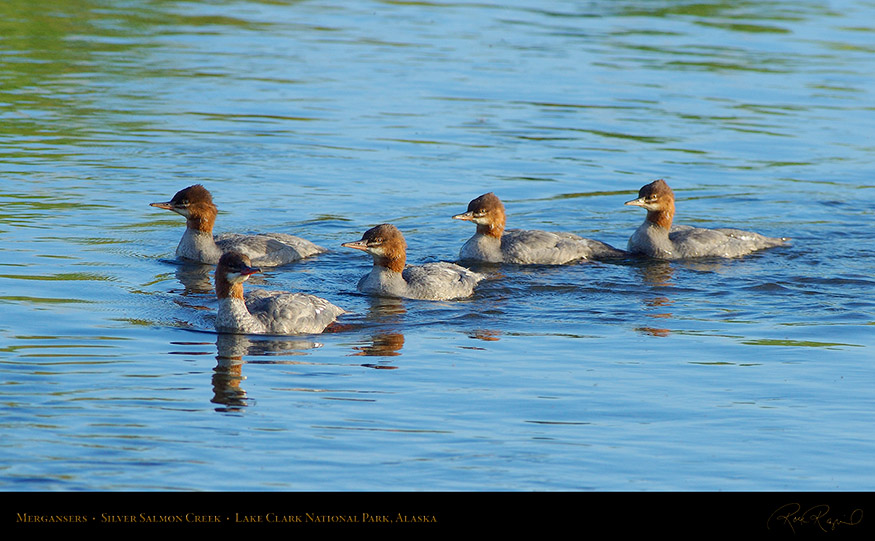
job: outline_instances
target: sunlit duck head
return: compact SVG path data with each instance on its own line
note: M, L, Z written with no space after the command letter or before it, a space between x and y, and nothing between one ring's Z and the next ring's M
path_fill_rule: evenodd
M406 261L406 243L402 233L392 224L381 224L366 231L360 240L344 243L340 246L361 250L371 255L375 264L389 269L396 272L403 272Z
M506 217L504 205L501 201L494 193L490 192L480 196L471 201L468 205L467 212L455 215L451 218L466 221L471 221L477 225L477 233L498 238L502 237L506 222Z
M178 213L186 218L188 228L211 233L217 214L217 209L212 200L210 192L201 185L197 184L186 188L177 192L170 201L151 203L150 206L168 210Z
M251 275L261 272L261 269L251 266L251 262L249 257L241 253L232 251L224 254L220 258L215 272L216 290L217 298L221 299L229 297L243 298L243 290L242 285Z
M673 192L664 180L660 179L644 186L640 189L637 198L626 202L625 205L638 206L643 208L648 211L646 220L652 223L667 229L671 227L673 216L675 209Z

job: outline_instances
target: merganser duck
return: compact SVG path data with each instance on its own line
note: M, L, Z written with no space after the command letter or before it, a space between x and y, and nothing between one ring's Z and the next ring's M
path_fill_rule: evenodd
M460 259L496 263L535 264L557 265L584 259L600 259L624 257L627 253L602 242L585 238L569 233L558 233L535 230L505 230L506 217L504 205L494 193L490 192L471 201L465 213L454 215L453 219L475 222L477 227L476 232L460 249Z
M216 293L219 303L215 325L216 331L243 334L272 334L283 335L320 333L346 311L323 299L309 294L253 290L244 297L242 284L253 274L261 272L259 268L252 267L249 257L239 252L227 252L220 257L215 273Z
M402 234L396 227L390 224L382 224L367 230L359 241L344 243L340 246L361 250L373 256L374 265L371 271L358 282L358 290L364 293L383 296L430 300L447 300L467 297L472 295L474 286L486 276L452 263L442 262L429 263L419 266L405 266L406 258L406 243Z
M224 252L237 251L247 255L258 265L271 267L291 263L327 250L306 240L292 235L275 233L248 235L236 234L224 234L214 237L212 233L217 211L209 191L201 185L193 185L176 193L169 202L150 203L151 206L176 212L186 218L186 230L176 250L176 254L181 258L207 264L216 264Z
M767 237L757 233L733 229L714 229L696 228L689 226L671 226L675 209L673 192L664 180L660 179L642 187L639 191L638 198L625 203L625 205L638 206L648 211L645 221L631 236L628 243L629 252L654 258L665 259L681 259L703 257L722 257L729 258L744 255L757 250L784 245L788 239Z

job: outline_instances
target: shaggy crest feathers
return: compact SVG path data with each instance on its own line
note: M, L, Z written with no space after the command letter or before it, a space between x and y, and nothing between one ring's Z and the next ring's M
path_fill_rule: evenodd
M375 262L396 272L403 272L406 262L406 251L407 245L402 233L393 224L381 224L368 230L364 233L360 242L365 242L369 248L379 248L380 256L375 258Z
M502 202L492 191L476 198L469 203L467 210L475 217L488 216L488 223L484 224L477 223L477 233L483 234L497 238L501 237L506 226L506 215L505 208Z
M244 299L242 283L252 274L260 272L260 269L251 266L251 262L249 257L241 253L232 251L223 254L219 261L215 272L216 294L219 299L230 297L240 299ZM228 273L235 273L241 278L229 280Z

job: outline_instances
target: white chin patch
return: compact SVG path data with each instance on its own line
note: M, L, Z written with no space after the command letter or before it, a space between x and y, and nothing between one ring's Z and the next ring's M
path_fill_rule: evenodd
M228 281L232 283L238 283L243 282L249 278L249 275L245 275L237 273L228 273L227 276Z

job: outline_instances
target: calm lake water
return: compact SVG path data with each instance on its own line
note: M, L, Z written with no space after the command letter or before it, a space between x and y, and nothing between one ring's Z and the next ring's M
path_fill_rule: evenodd
M875 484L875 298L875 170L875 5L870 1L514 1L510 2L58 0L37 11L29 0L0 2L0 427L0 489L7 491L253 490L258 491L871 490ZM495 191L506 203L510 227L569 231L623 247L644 213L622 204L655 178L666 178L678 196L676 222L708 227L735 226L793 239L792 245L729 261L583 263L557 267L488 266L490 278L472 298L454 303L371 299L354 288L371 263L367 256L338 247L377 223L392 222L407 235L409 263L454 259L474 228L449 218L482 192ZM297 234L332 249L312 260L271 270L253 281L267 289L313 292L349 310L342 332L302 337L231 337L213 332L212 268L178 264L173 253L184 227L182 217L147 206L195 182L210 188L220 212L216 232L278 231Z

